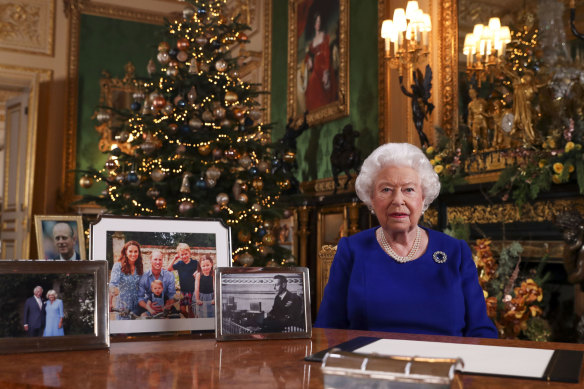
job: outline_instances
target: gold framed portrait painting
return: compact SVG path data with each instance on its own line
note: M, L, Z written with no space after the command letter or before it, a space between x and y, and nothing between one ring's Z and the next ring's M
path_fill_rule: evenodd
M344 0L289 0L288 41L289 46L288 57L288 69L287 114L289 118L300 119L306 111L309 125L314 125L324 123L348 115L349 109L348 63L349 53L348 37L349 31L349 0Z

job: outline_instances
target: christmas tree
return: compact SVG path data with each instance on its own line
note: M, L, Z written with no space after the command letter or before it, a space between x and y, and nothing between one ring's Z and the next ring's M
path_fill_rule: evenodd
M159 43L156 58L148 63L149 79L135 81L136 91L133 95L134 100L127 111L107 111L121 123L115 130L116 142L103 168L83 172L82 185L94 180L106 182L106 188L101 196L85 196L83 201L93 201L113 214L212 218L222 218L231 228L234 261L240 264L257 266L294 263L289 251L279 246L276 238L277 218L288 216L286 210L281 208L281 193L291 188L292 176L289 170L277 168L281 160L275 155L268 126L261 122L262 110L256 99L260 92L257 85L251 85L240 78L237 59L231 55L232 48L249 40L245 32L249 27L239 22L238 17L227 18L222 10L225 0L190 0L179 19L168 23L165 41Z

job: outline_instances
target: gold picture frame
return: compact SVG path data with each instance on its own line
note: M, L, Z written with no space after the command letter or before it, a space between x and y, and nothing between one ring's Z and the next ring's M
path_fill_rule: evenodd
M328 2L311 2L307 0L290 0L288 8L288 59L287 114L289 118L301 119L306 111L308 125L321 124L348 115L349 109L349 0L339 0ZM320 28L321 35L313 39L315 28ZM336 7L326 8L323 4L328 5L333 2Z
M87 260L85 245L85 235L83 225L83 221L81 216L52 215L35 215L35 222L37 247L39 259L53 260L57 260L61 259L61 251L66 249L69 243L66 235L59 238L55 242L54 227L58 225L63 225L65 229L59 231L64 233L68 231L64 225L68 225L71 230L72 236L70 237L72 241L75 254L74 260Z
M4 335L0 340L0 353L12 353L54 351L64 351L108 348L110 343L107 316L107 261L46 261L14 260L12 261L0 261L0 282L14 286L6 290L8 295L3 295L3 309L0 313L0 326ZM44 302L48 290L55 290L57 299L61 299L64 317L62 324L63 336L45 336L44 329L40 335L29 336L32 324L25 329L22 325L33 320L26 312L26 301L33 296L33 292L37 285L43 289L41 297ZM19 313L15 319L13 313Z

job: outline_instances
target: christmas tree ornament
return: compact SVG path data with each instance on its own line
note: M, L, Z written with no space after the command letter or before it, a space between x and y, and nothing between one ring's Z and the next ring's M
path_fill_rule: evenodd
M268 267L278 267L280 266L277 261L276 262L273 258L267 261L265 266Z
M156 66L155 62L151 59L150 59L147 65L147 71L150 76L155 73L157 69Z
M255 167L251 167L250 169L249 167L249 173L254 176L259 174L259 170Z
M195 40L196 44L200 47L201 47L205 46L208 41L208 39L204 36L198 36Z
M241 189L243 192L247 191L248 187L247 183L243 182L239 185L241 185Z
M162 113L166 115L170 115L174 110L174 108L172 104L167 102L161 110Z
M175 123L172 123L168 125L168 128L170 133L175 133L177 131L178 127L179 126Z
M144 100L145 98L145 93L142 91L141 90L134 92L132 95L132 97L134 100L139 102Z
M93 179L88 175L86 174L82 176L79 181L79 185L83 188L87 189L91 187L93 184Z
M166 73L168 76L172 77L176 77L178 73L178 71L177 67L176 67L171 66L167 68Z
M191 128L188 124L184 124L179 127L179 129L180 133L184 135L189 134L191 132Z
M234 107L232 111L234 115L237 119L242 119L246 114L246 109L242 106L237 106L239 107Z
M215 69L220 72L225 72L227 69L227 63L225 60L221 59L215 62Z
M105 163L105 168L110 171L112 171L118 167L118 164L117 159L113 159L109 158Z
M243 32L242 33L241 31L236 33L236 39L240 41L241 42L247 42L249 39L247 35Z
M159 182L163 181L166 175L160 168L155 168L151 173L151 177L154 182Z
M263 189L264 185L264 184L261 178L254 178L252 182L252 186L256 191L260 191Z
M233 69L229 71L230 78L231 77L235 79L239 78L240 74L238 70L237 69Z
M259 227L257 231L257 233L258 237L262 238L267 232L265 228L263 227ZM260 246L262 249L262 251L265 251L265 247L264 246ZM263 256L263 252L259 252L262 254Z
M235 180L237 181L233 184L232 189L233 197L237 199L240 194L242 193L241 190L241 180Z
M268 231L272 230L274 225L272 220L264 220L262 224L264 228Z
M162 51L157 54L157 59L160 64L164 65L168 64L168 63L170 60L171 59L169 53L166 51Z
M99 123L103 123L108 121L111 119L111 115L109 111L105 110L99 110L96 116L96 118Z
M221 170L215 166L211 166L206 170L205 175L208 179L217 180L220 178L221 174Z
M204 122L212 122L214 118L211 112L207 110L205 110L202 115L202 118Z
M183 215L188 213L191 212L194 207L194 205L191 201L185 200L184 200L179 203L179 213L183 214Z
M226 51L227 50L223 47L221 47L221 43L217 40L213 40L211 43L211 46L213 50L220 50L220 53L225 53ZM216 69L219 71L222 71L218 69Z
M176 54L177 56L178 50L176 48L172 48L168 51L170 58L171 56L171 61L169 62L169 66L174 66L176 65L171 65L173 59L176 59Z
M213 148L212 152L213 154L213 158L216 159L220 159L223 155L223 150L219 148Z
M181 192L179 193L191 193L191 192L190 185L191 187L190 179L192 176L192 174L188 172L185 172L183 175L181 186L179 191Z
M245 168L243 169L248 169L250 168L252 164L252 160L250 156L246 154L242 156L241 156L238 161L241 167Z
M259 213L257 212L261 212L262 208L258 203L254 203L251 208L254 212Z
M203 73L208 73L209 71L209 64L205 62L201 62L200 65L200 71L205 72Z
M161 95L158 95L152 99L152 106L156 109L160 109L165 105L166 101Z
M196 130L200 130L203 126L204 123L197 117L192 117L189 121L189 123L188 123L191 129Z
M283 161L286 163L291 164L295 161L296 157L296 153L292 151L287 151L283 156Z
M189 71L188 69L189 74L197 74L199 71L199 67L196 60L193 58L192 58L190 63L189 64Z
M148 155L152 153L156 148L156 144L155 144L151 135L149 133L146 139L139 147L144 153L144 154Z
M176 151L175 151L177 155L184 155L186 151L186 146L183 144L179 144L176 149Z
M156 188L155 187L151 187L146 191L147 196L152 198L155 199L160 195L160 191Z
M206 178L205 181L206 185L208 188L212 188L216 186L217 181L213 179L209 178Z
M178 38L177 41L176 46L178 50L186 50L190 47L190 43L188 39L184 38Z
M254 260L253 256L247 252L244 252L238 256L238 262L243 266L250 266L253 264Z
M225 100L226 102L231 104L237 101L238 100L238 96L235 92L231 91L227 91L225 94Z
M183 8L182 14L184 19L188 21L189 20L193 18L195 12L194 9L188 7L184 9Z
M115 176L115 181L119 184L123 184L125 181L125 175L121 173L120 173Z
M183 96L180 94L178 94L174 97L173 102L177 107L180 104L178 103L182 101L184 102Z
M297 264L295 258L292 256L288 256L285 260L285 264L288 266L296 266Z
M115 146L110 152L111 155L115 157L119 157L122 153L121 149L119 147Z
M231 147L223 152L225 157L230 159L234 159L238 158L239 154L235 148Z
M188 57L188 53L186 51L182 51L182 50L177 53L176 57L178 61L183 62L187 61Z
M123 198L126 200L132 199L130 198L132 197L130 193L127 192L123 194Z
M129 172L126 178L127 182L131 184L136 183L140 180L139 179L138 176L136 172L132 170L132 171Z
M133 102L132 102L130 106L131 110L135 111L136 112L140 110L141 106L141 104L139 102L135 101Z
M241 230L238 233L238 240L241 242L249 242L251 238L251 234L249 231Z
M176 104L176 106L180 109L184 109L186 107L186 103L187 104L185 100L181 98Z
M285 191L291 188L291 181L288 179L285 180L277 182L281 189Z
M209 155L211 151L211 147L207 144L204 144L198 147L198 151L200 155L205 156Z
M127 130L123 130L115 136L115 139L119 142L123 143L127 141L129 138L129 133Z
M247 203L248 201L248 197L245 193L241 193L236 197L237 201L238 201L242 203Z
M213 113L214 117L219 119L223 119L224 118L226 114L226 110L222 107L221 106L214 108Z
M207 14L207 10L203 7L199 7L197 10L197 14L201 17L205 16Z
M195 186L199 189L203 189L207 188L207 184L204 178L205 177L199 177L199 178L195 184Z
M269 170L269 166L268 162L264 161L259 161L257 165L257 169L262 173L267 173Z
M260 145L262 146L266 146L271 142L270 135L268 134L263 134L261 138L260 139Z
M170 48L170 46L167 42L163 41L158 44L158 46L157 50L160 52L168 52Z
M197 92L195 87L193 85L187 94L187 98L190 103L194 103L197 97Z
M221 207L217 204L212 205L213 211L216 215L217 214L221 212Z
M249 117L254 121L256 121L260 119L261 117L261 113L259 110L255 109L251 109L249 113Z
M221 192L223 193L219 193L216 197L216 201L218 205L223 206L227 205L227 204L229 201L229 196L225 193Z

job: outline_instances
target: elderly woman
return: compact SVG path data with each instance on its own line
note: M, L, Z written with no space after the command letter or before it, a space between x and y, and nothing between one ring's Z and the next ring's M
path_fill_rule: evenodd
M46 320L45 328L43 334L43 336L47 337L52 336L64 336L63 321L64 314L64 310L63 303L61 299L57 299L57 295L56 291L51 289L47 292L46 296L48 300L45 302Z
M130 319L129 314L138 307L139 297L139 282L140 278L144 272L140 244L135 241L128 241L122 248L119 261L114 264L112 268L110 280L110 309L117 311L116 320L125 320ZM118 296L114 305L113 303L114 297Z
M356 182L356 194L376 215L380 226L340 240L315 325L317 327L476 337L497 337L497 331L486 313L486 304L469 247L465 242L435 231L418 226L418 220L440 192L439 179L423 152L415 146L408 144L389 143L378 147L364 162Z

